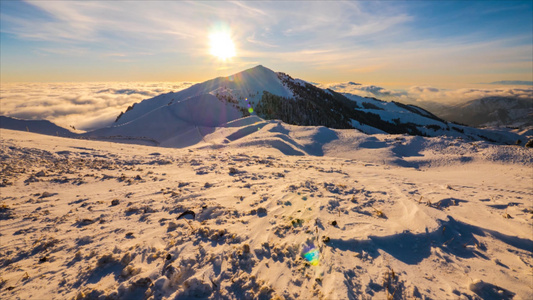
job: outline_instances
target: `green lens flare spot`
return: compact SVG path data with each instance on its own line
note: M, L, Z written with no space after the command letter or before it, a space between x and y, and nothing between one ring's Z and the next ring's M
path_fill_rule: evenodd
M253 108L249 107L251 108L248 108L248 112L251 113L253 113L254 109L253 111Z
M311 249L311 250L307 252L303 255L306 260L312 265L314 266L318 265L319 261L319 251L316 249Z

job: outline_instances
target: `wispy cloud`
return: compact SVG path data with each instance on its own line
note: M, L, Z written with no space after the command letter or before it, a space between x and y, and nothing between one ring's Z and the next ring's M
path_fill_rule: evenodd
M351 36L374 35L392 28L399 25L404 24L412 20L411 16L404 14L396 16L385 16L387 17L378 16L377 19L370 20L363 24L355 24L350 26L349 31L344 35Z
M239 55L224 67L215 65L213 69L220 68L237 71L236 67L258 61L273 68L283 66L284 71L299 70L306 73L318 74L326 68L342 76L374 74L390 80L428 78L427 74L443 74L451 78L455 74L464 74L462 80L469 82L481 82L480 74L515 72L519 74L531 73L533 49L531 42L532 32L507 28L505 33L495 33L492 27L457 27L481 14L497 14L502 6L467 4L468 8L457 7L454 20L441 19L449 15L439 15L438 11L420 9L440 4L430 4L413 2L373 1L312 1L308 2L290 1L176 1L43 1L32 0L24 2L9 2L1 11L2 31L19 39L41 42L33 49L49 55L64 56L96 57L102 59L95 63L104 70L107 62L142 63L144 68L169 72L175 67L177 73L185 67L201 69L212 62L208 57L208 34L222 23L230 29ZM31 13L20 13L22 5ZM213 74L205 74L207 80ZM76 68L75 63L67 68ZM308 78L317 81L321 78ZM175 56L164 56L171 53Z
M249 46L272 47L283 41L284 48L299 51L304 42L313 45L325 44L325 39L340 39L350 36L372 35L392 28L410 19L406 14L393 15L395 12L386 13L377 17L369 12L365 12L357 3L335 2L311 2L304 5L300 2L271 3L235 1L229 2L201 2L135 1L131 2L115 1L104 2L80 1L37 1L31 0L26 2L41 11L43 15L30 18L3 14L4 25L3 31L16 35L24 39L38 40L50 42L79 44L90 43L108 43L120 47L155 48L152 42L167 49L178 45L183 48L192 48L199 45L209 29L215 22L225 22L231 25L237 37L249 42Z
M262 47L273 48L278 48L279 46L280 45L270 44L268 43L258 39L256 39L255 34L256 33L254 33L245 40L248 42Z
M184 13L194 14L194 6L178 7L174 2L126 2L118 1L114 2L66 1L27 1L33 6L43 12L43 16L38 16L31 18L3 15L4 23L10 26L4 26L3 31L16 35L24 39L71 44L83 44L88 43L92 45L101 43L101 46L109 45L139 48L146 48L153 47L153 43L170 47L178 40L194 38L199 32L198 23L191 23L186 19L175 16L172 12L185 8Z
M90 53L89 49L81 47L73 46L67 46L69 47L53 48L39 48L35 51L42 55L54 54L64 56L84 56L89 54Z
M260 17L268 17L268 13L260 9L249 6L246 2L242 1L231 1L231 3L232 3L239 7L244 9L247 13L248 14Z

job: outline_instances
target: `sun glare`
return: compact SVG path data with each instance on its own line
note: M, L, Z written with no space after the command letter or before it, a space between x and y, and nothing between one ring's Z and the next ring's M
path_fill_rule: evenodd
M210 53L218 58L222 60L226 60L236 55L235 51L235 47L233 42L229 34L225 32L216 32L209 35L210 43Z

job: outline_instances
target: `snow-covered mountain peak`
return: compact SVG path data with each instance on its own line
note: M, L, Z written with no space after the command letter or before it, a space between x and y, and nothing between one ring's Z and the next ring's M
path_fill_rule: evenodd
M293 98L293 92L283 84L277 73L261 65L257 66L229 76L223 77L219 77L200 83L196 84L184 90L174 93L163 94L154 98L145 100L132 106L129 110L125 112L118 117L115 125L121 125L132 121L152 111L161 107L186 100L203 95L210 94L222 100L228 100L244 108L251 102L256 102L262 97L263 91L267 91L281 97Z
M204 135L229 122L252 114L266 120L277 119L289 124L303 126L321 126L338 129L355 129L370 134L380 133L413 135L433 137L442 136L461 138L468 141L484 140L499 143L513 144L520 138L516 135L504 132L487 131L450 123L417 106L337 93L330 89L323 89L300 79L296 79L285 73L273 71L261 65L228 76L215 78L192 86L179 92L164 94L141 102L132 106L118 118L114 126L90 133L90 135L98 137L123 136L152 140L159 144L169 144L168 140L173 140L172 145L187 145L202 140ZM176 139L190 139L186 142L175 142ZM348 85L358 85L350 81Z

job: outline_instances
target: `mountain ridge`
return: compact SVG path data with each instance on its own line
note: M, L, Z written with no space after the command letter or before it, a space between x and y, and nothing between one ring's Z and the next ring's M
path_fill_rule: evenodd
M494 126L526 127L533 126L533 99L525 99L514 97L508 97L494 96L492 97L485 97L448 107L439 110L439 114L444 118L452 121L477 127Z
M109 135L125 131L112 129L122 126L166 105L170 106L202 94L210 94L226 104L228 108L240 110L243 118L253 113L264 119L278 119L289 124L304 126L322 126L338 129L357 129L366 133L404 134L426 136L439 136L444 135L463 138L467 140L484 140L497 143L514 143L519 136L500 132L490 132L448 122L428 111L417 106L402 104L398 102L387 102L375 99L337 93L330 89L321 89L303 80L293 78L289 75L281 72L275 72L261 65L225 77L220 77L197 84L179 92L160 95L137 104L123 114L115 124L107 129L91 133L92 137L105 132Z
M145 143L170 147L186 147L205 141L204 137L231 122L251 115L263 120L279 120L289 125L308 126L321 126L333 129L355 129L367 134L403 134L430 137L446 136L471 141L486 141L499 144L513 144L523 137L515 133L503 131L477 129L443 120L431 112L414 105L383 101L375 98L367 98L349 94L341 94L329 89L322 89L308 82L281 72L275 72L261 65L228 76L219 77L199 83L181 91L162 94L131 105L119 115L113 125L81 134L83 138L110 140L132 143Z
M4 116L0 116L0 128L22 131L37 133L41 134L68 137L72 137L77 135L77 134L65 128L61 127L57 125L52 122L45 120L23 120L11 117Z

